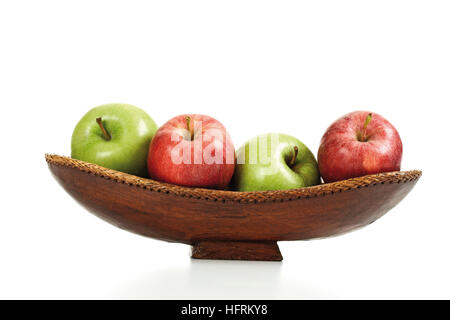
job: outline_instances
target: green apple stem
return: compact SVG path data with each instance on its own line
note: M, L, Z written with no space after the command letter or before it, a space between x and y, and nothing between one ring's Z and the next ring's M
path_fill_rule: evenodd
M103 134L104 139L108 141L109 141L111 140L111 136L106 130L103 124L102 118L101 117L97 117L99 118L96 118L96 121L100 127Z
M357 137L359 141L363 142L367 142L368 140L367 131L367 127L371 121L372 119L372 113L369 113L366 118L364 124L362 131L358 133L358 137Z
M188 115L186 118L187 129L190 135L190 139L191 141L194 140L194 133L192 129L191 131L191 119Z
M293 147L294 153L289 163L289 165L290 167L294 165L297 157L298 155L298 147L296 146Z

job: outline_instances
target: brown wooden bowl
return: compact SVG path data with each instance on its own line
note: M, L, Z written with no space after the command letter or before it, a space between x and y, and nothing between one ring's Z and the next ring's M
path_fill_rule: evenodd
M192 258L254 260L267 260L278 261L283 260L276 241L321 238L338 235L367 225L378 219L403 199L415 185L421 175L421 170L394 172L371 175L305 188L281 191L237 192L183 187L164 183L127 174L82 161L56 155L46 155L46 161L54 177L67 192L90 212L118 227L147 237L192 245Z

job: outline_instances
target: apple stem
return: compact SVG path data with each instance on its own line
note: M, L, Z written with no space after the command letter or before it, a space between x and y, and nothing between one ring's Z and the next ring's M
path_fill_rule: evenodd
M191 142L194 138L194 134L193 129L191 132L191 125L190 127L191 119L188 115L186 118L187 129L190 135Z
M369 113L366 118L364 124L362 131L362 133L359 133L358 138L358 140L362 142L366 142L368 141L367 132L367 127L371 121L372 119L372 113Z
M111 136L106 130L103 124L102 118L101 117L97 117L99 118L96 118L96 121L100 127L103 134L104 139L108 141L109 141L111 140Z
M294 153L289 163L289 166L293 166L295 163L296 159L298 155L298 147L296 146L293 147Z
M369 113L366 118L365 121L363 129L366 130L366 129L368 125L372 119L372 113Z

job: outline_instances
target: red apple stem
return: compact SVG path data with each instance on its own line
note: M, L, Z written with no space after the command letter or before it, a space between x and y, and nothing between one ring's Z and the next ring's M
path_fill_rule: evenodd
M364 124L362 131L363 132L358 135L358 140L362 142L366 142L368 141L367 132L367 127L371 121L372 119L372 113L369 113L366 118Z
M366 118L365 121L363 130L364 129L365 131L368 125L372 119L372 113L369 113Z
M97 117L99 118L96 118L96 121L100 127L101 130L103 134L104 139L108 141L112 140L111 139L111 135L108 133L103 124L102 118L101 117Z
M289 166L293 166L295 162L298 155L298 148L299 147L295 146L293 147L294 153L289 163Z
M194 133L192 129L191 131L191 119L188 115L186 118L187 129L190 135L190 140L192 141L194 138Z

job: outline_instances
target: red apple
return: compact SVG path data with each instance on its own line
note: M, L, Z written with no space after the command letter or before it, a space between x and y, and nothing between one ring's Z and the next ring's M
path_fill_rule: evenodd
M223 189L229 184L234 172L235 164L235 150L231 139L224 126L216 120L206 115L186 114L171 119L157 130L150 144L147 163L150 177L156 180L179 185L187 186Z
M378 114L365 111L357 111L348 114L335 121L327 130L322 138L318 153L318 163L320 172L325 182L331 182L371 174L394 171L400 170L400 166L402 157L402 142L396 129L384 118Z

